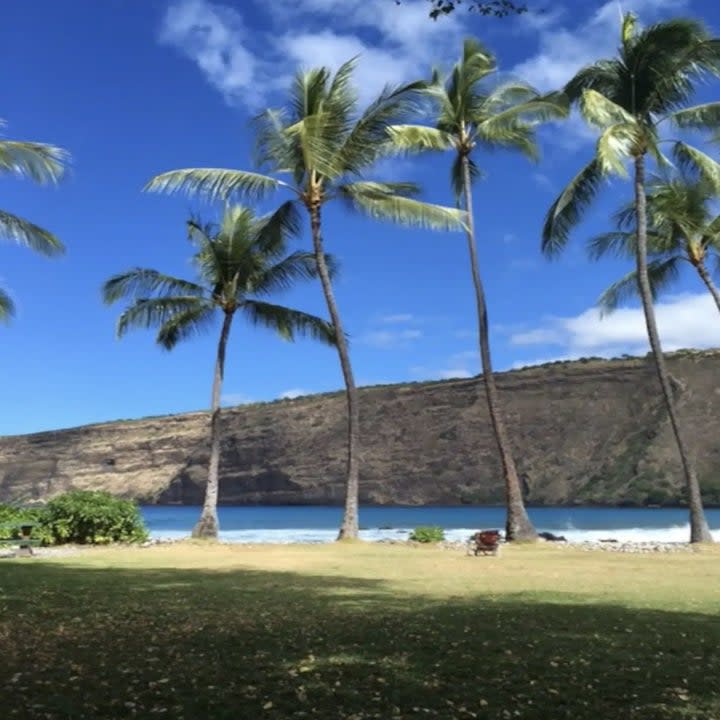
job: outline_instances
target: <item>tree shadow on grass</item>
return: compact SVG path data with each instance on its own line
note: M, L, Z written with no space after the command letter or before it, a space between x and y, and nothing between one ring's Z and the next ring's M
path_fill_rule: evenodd
M241 569L225 571L93 568L39 563L0 565L0 695L3 699L3 718L233 718L468 718L679 719L720 717L720 622L716 616L619 607L558 594L530 594L444 599L401 594L378 580Z

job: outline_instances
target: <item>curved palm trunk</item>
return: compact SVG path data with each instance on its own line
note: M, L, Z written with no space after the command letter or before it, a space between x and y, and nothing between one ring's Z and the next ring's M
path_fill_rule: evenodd
M505 483L507 508L506 540L537 540L537 534L527 514L523 500L522 492L505 424L499 406L497 389L492 368L489 335L489 326L485 296L480 274L474 230L474 223L469 162L466 154L462 158L465 209L468 215L468 229L467 236L477 307L480 351L486 396L489 413L501 461Z
M713 298L719 311L720 311L720 291L715 285L703 261L700 261L696 266L697 271Z
M328 309L336 335L338 353L345 384L346 398L348 414L347 435L347 469L344 513L342 522L337 540L357 538L359 530L358 515L359 491L359 411L357 399L357 393L346 340L335 299L330 276L326 263L321 233L321 216L320 205L310 207L311 229L315 259Z
M217 539L219 527L217 512L218 496L221 430L220 426L221 414L220 402L224 371L226 348L234 313L226 311L219 341L215 369L212 393L211 410L210 437L211 448L206 491L202 512L199 520L192 530L192 538L210 538Z
M645 182L645 158L641 155L635 158L635 172L634 185L637 220L637 231L636 254L638 284L644 312L649 341L663 395L683 467L690 508L691 543L713 542L704 513L698 480L691 462L686 444L679 426L669 376L661 346L655 316L647 265L647 216Z

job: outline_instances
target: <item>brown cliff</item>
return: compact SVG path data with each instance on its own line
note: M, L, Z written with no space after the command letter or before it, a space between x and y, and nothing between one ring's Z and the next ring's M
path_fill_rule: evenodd
M557 363L498 374L498 385L529 504L595 503L602 504L672 504L683 502L680 468L652 366L647 359ZM363 445L361 492L362 502L416 504L500 503L504 497L481 381L472 379L373 387L361 389ZM68 488L103 489L145 502L200 504L208 457L208 414L190 414L93 425L59 431L0 438L0 502L41 501ZM221 469L221 502L229 504L332 504L341 502L343 492L345 407L342 392L226 409ZM706 501L720 504L720 352L682 352L669 356L681 416L687 430Z

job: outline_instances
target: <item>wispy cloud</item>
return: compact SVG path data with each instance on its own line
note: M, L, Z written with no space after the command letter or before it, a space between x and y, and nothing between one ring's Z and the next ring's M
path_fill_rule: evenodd
M423 334L421 330L414 328L402 328L395 330L371 330L359 336L358 341L365 345L379 349L396 349L408 347L413 342L422 338Z
M687 6L687 0L623 0L621 4L614 0L610 0L603 4L588 17L578 22L566 12L555 12L541 16L529 14L523 18L529 29L537 32L538 53L515 66L513 72L543 91L559 89L582 67L602 58L615 55L619 37L621 12L636 12L644 23L669 15ZM581 11L581 5L577 4L577 11Z
M279 394L279 399L294 399L303 396L311 394L310 391L300 388L291 388Z
M221 397L221 405L228 406L240 405L255 402L255 400L246 394L241 392L239 393L224 393Z
M638 14L642 22L647 23L674 14L688 5L688 0L623 0L621 4L616 0L608 0L587 17L582 15L582 3L577 3L572 14L561 8L541 15L530 13L522 17L521 22L528 34L537 36L538 50L534 55L516 65L512 70L513 74L524 79L542 91L560 90L579 69L602 58L616 55L619 38L621 13L631 11ZM559 132L555 123L540 129L540 136L553 144L573 150L597 139L597 133L582 120L574 111L570 118L561 122Z
M607 357L625 354L644 354L649 350L642 308L623 308L603 318L596 308L591 308L574 317L550 317L538 327L513 333L509 342L516 347L558 347L557 358L570 359L589 355ZM687 348L696 348L700 349L720 346L720 317L713 301L708 293L671 295L656 305L657 322L664 350L671 351ZM515 364L527 364L524 360Z
M401 9L387 0L348 0L342 3L328 0L275 0L271 3L249 0L241 5L205 0L173 0L163 19L159 37L161 42L172 46L195 63L210 84L220 91L229 104L245 104L255 108L274 101L277 91L285 88L296 67L326 65L333 68L358 55L356 78L361 102L367 102L387 84L396 84L426 75L431 65L439 61L448 62L456 53L463 30L459 18L448 18L442 24L428 21L426 0L406 0ZM249 31L245 18L268 12L271 26L267 32Z

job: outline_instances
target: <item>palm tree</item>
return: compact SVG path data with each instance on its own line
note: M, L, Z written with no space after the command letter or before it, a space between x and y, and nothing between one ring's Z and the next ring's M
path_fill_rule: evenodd
M536 121L566 114L567 110L558 97L543 98L527 84L513 80L487 86L497 72L497 64L493 55L474 39L465 39L462 59L455 65L446 82L441 82L436 74L427 92L436 101L438 112L434 127L419 125L395 125L388 130L396 148L411 151L434 150L452 150L455 156L451 172L451 183L458 205L468 213L467 238L477 311L480 354L488 409L503 471L507 505L506 536L508 540L532 540L538 537L525 509L521 487L508 433L502 414L492 367L487 306L479 266L474 225L472 182L481 174L472 157L479 148L485 149L504 148L517 150L532 158L537 154L533 125Z
M296 334L308 335L329 344L335 344L335 335L331 324L315 316L259 299L289 288L299 281L317 277L313 254L304 252L287 253L287 239L298 232L298 218L292 203L286 203L273 213L259 218L250 208L227 207L219 228L192 220L188 224L189 238L197 248L192 260L200 282L194 282L170 276L151 269L135 268L112 277L103 285L102 292L106 304L127 298L129 304L118 320L117 333L120 338L131 328L158 328L156 342L167 350L205 328L218 316L222 317L212 389L210 439L211 448L206 492L201 516L192 533L194 537L218 538L217 506L220 453L220 403L227 343L234 317L239 311L251 324L269 327L288 340L293 340ZM330 257L325 261L332 271L335 265Z
M634 203L636 215L636 271L649 340L661 389L679 451L690 504L691 542L712 541L704 513L698 481L677 416L668 373L657 328L647 264L648 220L646 197L646 167L648 154L662 167L669 163L660 150L660 132L664 124L680 129L703 129L716 127L720 121L720 102L687 107L699 79L708 73L718 73L720 66L720 41L711 37L701 23L687 19L672 19L640 30L635 15L626 14L623 19L619 53L616 57L600 60L580 70L564 88L569 100L578 104L585 121L601 130L595 156L568 185L549 209L543 232L542 248L545 255L556 256L566 245L570 231L594 199L605 177L612 174L627 177L626 161L633 167ZM693 168L715 188L720 187L720 165L700 150L679 139L671 140L674 159L680 168Z
M343 201L346 206L370 217L407 225L446 230L463 228L463 214L459 211L422 202L413 197L420 191L414 183L370 181L364 177L379 160L390 153L386 130L387 126L412 109L414 93L425 85L414 83L393 89L387 88L362 112L358 113L358 101L351 83L355 60L349 60L334 75L325 67L296 74L285 108L265 111L257 119L257 159L259 166L272 174L226 169L186 169L167 172L152 179L146 189L166 193L179 191L224 198L235 195L257 197L278 189L286 190L307 212L318 273L337 339L337 348L345 386L348 415L347 434L347 465L345 505L339 540L358 536L359 446L359 412L355 382L347 343L324 255L321 218L324 206L330 201Z
M720 272L720 216L712 212L711 205L718 197L711 184L701 178L691 178L680 174L672 178L656 177L650 185L647 198L648 220L648 276L653 297L676 281L684 262L693 267L712 296L720 312L720 291L713 281L712 271ZM590 246L591 258L596 259L611 254L633 258L636 252L636 217L634 205L629 205L614 215L618 230L599 235L592 240ZM638 296L637 270L632 270L603 293L598 302L603 311L612 312L623 300ZM708 260L714 260L714 268L708 269Z
M65 151L55 146L33 142L0 140L0 174L11 174L27 177L40 184L58 182L63 176L69 157ZM0 210L0 237L28 247L47 256L63 253L64 248L61 242L52 234L27 220L7 212ZM0 287L0 321L8 322L14 315L14 304L8 293ZM0 119L0 129L5 124Z

